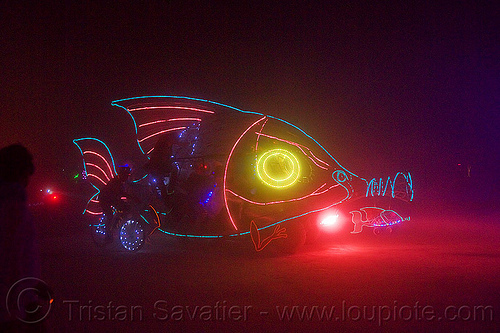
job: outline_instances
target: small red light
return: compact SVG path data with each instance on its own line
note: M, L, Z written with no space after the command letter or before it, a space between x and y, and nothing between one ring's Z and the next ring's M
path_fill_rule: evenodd
M51 198L55 200L57 199L57 196L55 195Z

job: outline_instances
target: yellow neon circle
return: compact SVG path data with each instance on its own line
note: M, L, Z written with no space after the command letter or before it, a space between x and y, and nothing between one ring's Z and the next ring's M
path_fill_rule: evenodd
M282 188L290 186L297 182L300 174L300 167L297 158L290 151L283 149L274 149L268 151L261 155L257 162L257 173L259 177L266 185L278 188Z

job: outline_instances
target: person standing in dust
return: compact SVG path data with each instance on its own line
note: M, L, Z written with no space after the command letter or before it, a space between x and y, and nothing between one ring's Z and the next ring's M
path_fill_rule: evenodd
M35 244L35 231L32 217L28 211L26 189L30 177L34 172L33 158L27 149L18 143L0 149L0 274L0 332L33 332L40 331L41 325L29 325L22 322L23 315L29 316L30 309L20 309L18 304L19 313L11 314L7 304L7 295L11 287L17 282L24 278L33 278L35 282L40 276L40 266L39 253ZM30 306L34 305L32 301Z

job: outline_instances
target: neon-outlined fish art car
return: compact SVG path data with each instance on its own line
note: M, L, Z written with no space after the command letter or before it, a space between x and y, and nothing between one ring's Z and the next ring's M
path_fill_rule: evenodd
M355 204L356 200L383 197L393 200L410 202L413 198L412 180L409 173L397 173L394 178L367 180L347 170L317 141L298 127L284 120L257 112L245 111L219 103L195 98L171 96L148 96L115 100L111 105L123 108L133 121L139 149L154 165L170 164L164 171L144 171L138 178L137 184L145 184L158 198L155 208L164 220L159 229L163 233L179 237L212 238L250 236L256 251L261 251L271 243L282 244L284 248L294 249L303 242L318 222L310 216L319 217L319 213L347 206L356 210L363 207ZM99 189L116 174L113 157L105 143L95 138L74 139L82 154L87 177L96 190L85 211L89 214L100 214L98 202ZM169 204L166 193L173 190L164 190L175 180L177 193L182 193L182 202L192 202L183 206L191 215L188 219L181 213L174 214ZM384 205L383 210L392 208ZM400 222L408 217L403 216Z

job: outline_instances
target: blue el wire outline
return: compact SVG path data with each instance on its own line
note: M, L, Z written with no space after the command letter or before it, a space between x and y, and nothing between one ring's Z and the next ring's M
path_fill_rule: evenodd
M105 147L108 152L111 159L113 170L116 175L116 171L114 159L112 154L108 146L101 140L96 138L88 137L83 137L85 138L74 139L73 142L78 148L82 156L83 166L85 174L87 174L87 172L85 163L85 159L83 156L83 151L81 147L80 147L78 143L79 141L88 140L92 140L96 141L100 143ZM95 188L97 192L88 200L86 206L87 207L91 200L98 196L100 192L99 188L90 182L91 185ZM83 215L87 211L86 207L83 212L82 213Z
M196 101L209 103L220 106L235 110L241 112L251 114L260 115L264 115L256 112L248 111L244 111L234 107L220 103L212 101L201 99L188 97L176 96L166 96L156 95L154 96L142 96L116 100L110 103L112 106L116 106L121 108L125 110L133 120L137 143L142 153L149 159L149 158L144 151L141 146L137 138L138 130L137 124L134 117L126 107L119 104L121 102L133 100L145 99L152 98L167 98L180 99Z
M264 116L264 114L251 111L245 111L232 106L208 100L188 97L178 96L152 95L154 96L142 96L115 100L110 105L119 107L125 110L133 120L136 137L138 133L137 126L135 119L127 108L119 104L120 102L151 98L169 98L190 100L204 102L228 108L242 113L259 115L260 116ZM291 126L299 131L314 142L333 160L346 172L357 178L362 179L368 185L367 180L351 172L342 166L320 143L297 126L285 120L272 116L266 115L266 117L280 121ZM325 210L341 203L350 198L348 194L343 200L331 205L320 209L314 210L292 217L287 218L266 226L257 229L259 230L266 229L287 221L295 219L314 213ZM219 238L226 237L223 235L196 235L172 233L159 228L158 230L166 234L174 236L196 238ZM226 236L242 236L250 233L250 231L231 234ZM136 141L142 153L146 155L137 138ZM346 189L347 193L350 193L349 189L341 183L338 184ZM93 138L87 138L99 141L105 145L105 147L109 150L103 141ZM84 139L73 140L78 147L75 141Z
M383 196L387 195L386 194L390 182L391 193L391 197L395 199L395 191L396 181L398 176L403 176L408 185L411 190L411 193L409 201L411 202L414 197L414 192L413 188L412 179L410 172L405 173L401 172L397 172L395 176L392 181L390 176L386 179L385 187L382 188L381 184L383 183L383 178L374 178L368 183L365 197ZM373 187L377 182L379 187L378 191L374 191ZM378 194L375 193L378 192Z
M133 120L135 132L137 138L137 124L133 116L127 108L117 103L125 101L154 98L166 98L181 99L204 102L228 108L242 113L259 115L260 116L265 116L282 122L291 126L299 131L314 142L346 172L356 177L361 179L367 183L366 179L363 178L356 175L345 168L316 140L297 126L289 122L279 118L252 111L245 111L232 106L208 100L181 96L170 96L155 95L151 96L144 96L121 99L113 101L110 105L119 107L125 110ZM259 228L258 230L266 229L287 221L290 220L302 217L309 214L325 210L341 203L350 198L349 194L344 199L339 202L323 208L311 211L292 217L281 220L270 225ZM199 238L219 238L225 236L217 235L195 235L171 233L159 228L160 231L166 234L177 236ZM238 233L232 234L227 236L237 236L251 233L249 232ZM137 143L142 153L146 155L137 139ZM346 189L347 193L350 193L349 189L339 182L339 184Z

